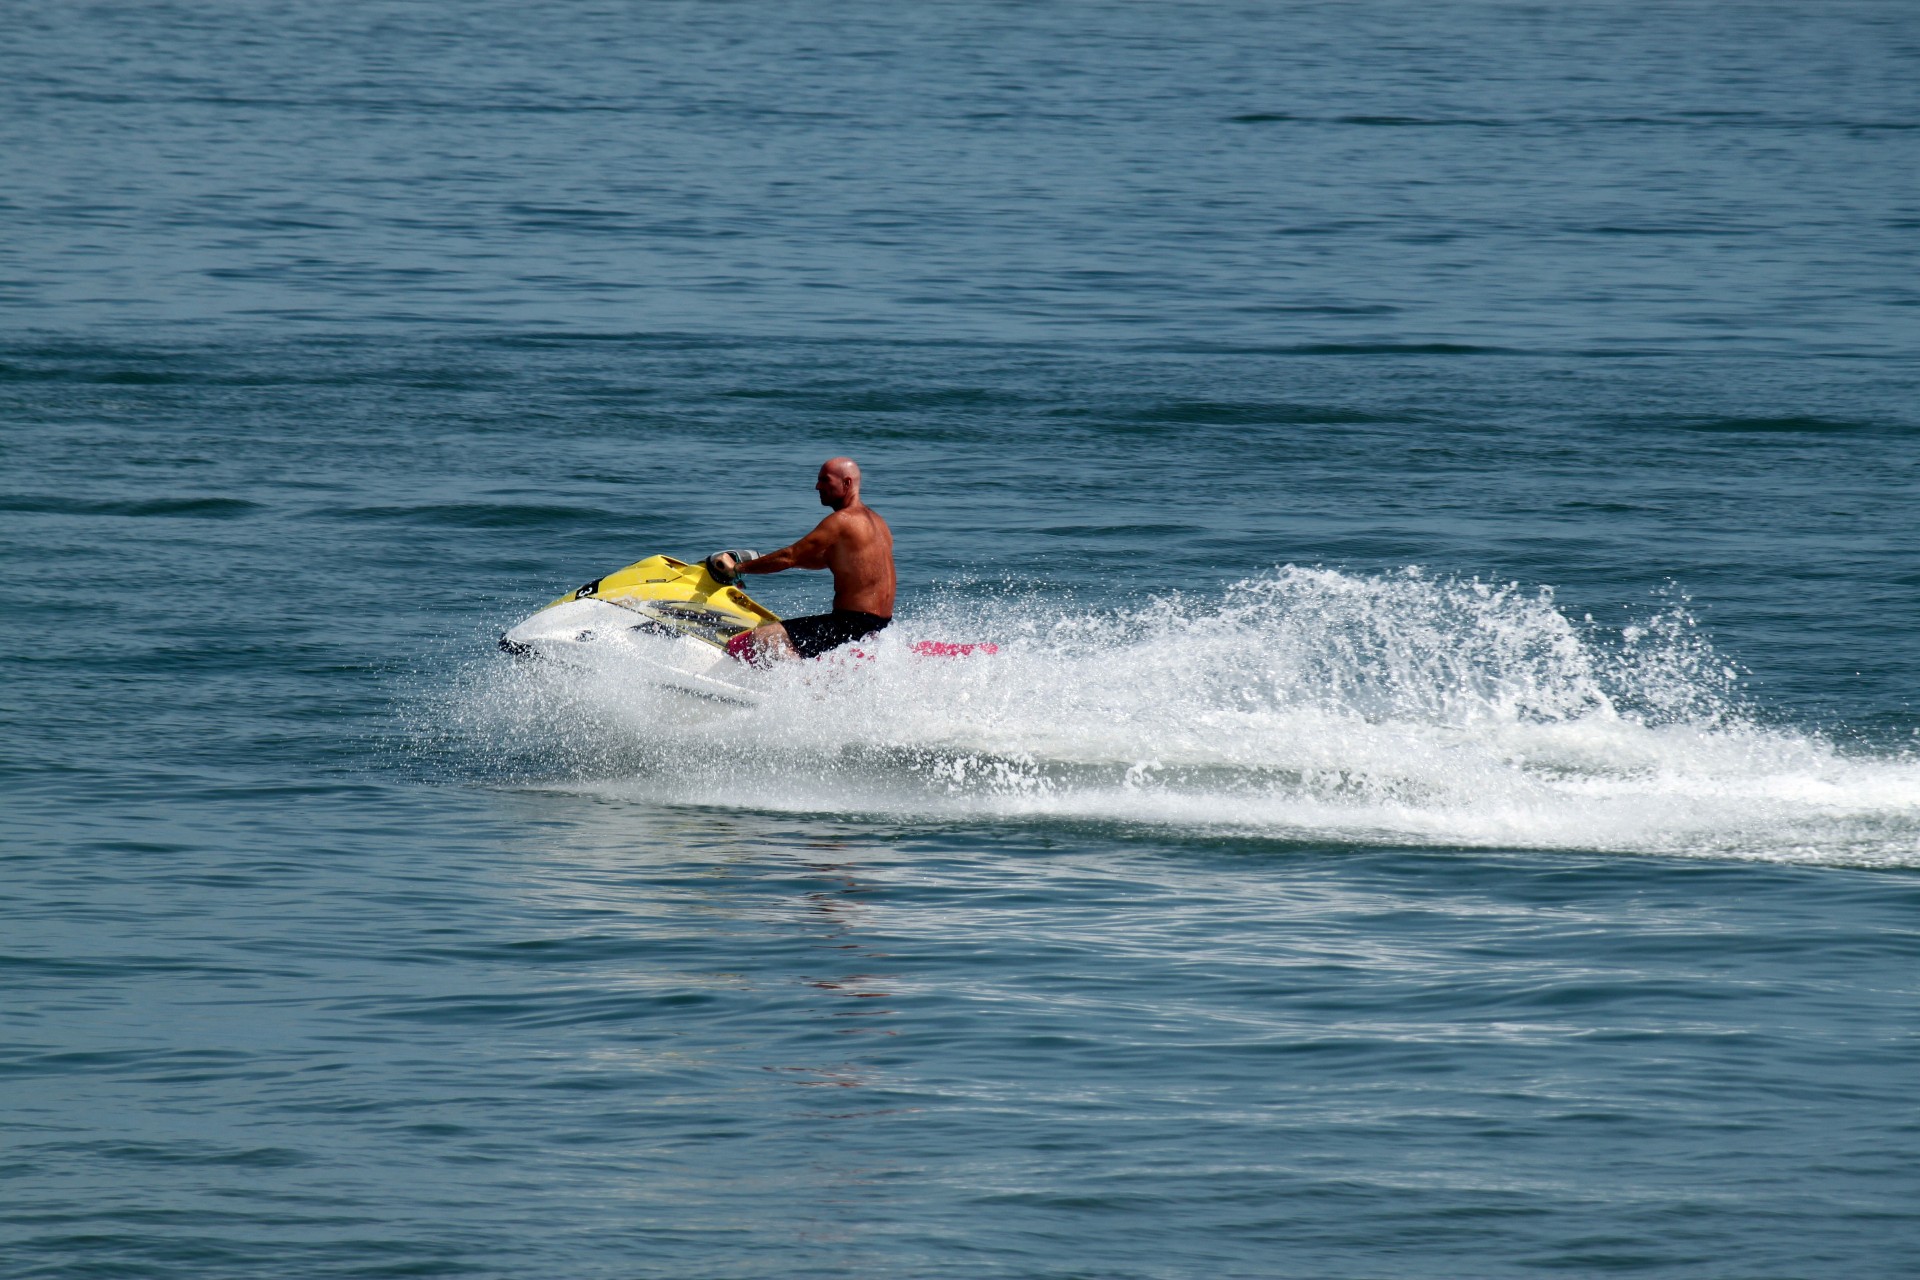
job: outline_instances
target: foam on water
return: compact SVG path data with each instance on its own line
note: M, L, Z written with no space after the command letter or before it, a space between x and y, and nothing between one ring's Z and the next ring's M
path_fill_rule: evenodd
M1290 567L1237 584L1219 597L1166 596L1129 610L1075 611L1041 597L999 601L991 612L953 598L905 615L857 658L837 657L769 672L767 702L755 711L719 711L653 685L617 662L578 671L493 664L469 674L454 708L468 739L515 780L678 802L939 819L1050 819L1153 826L1288 840L1699 854L1862 865L1920 865L1920 762L1906 755L1850 755L1813 732L1763 726L1742 706L1736 669L1716 655L1679 600L1620 630L1565 616L1549 591L1427 576L1416 568L1380 577ZM908 645L927 638L997 640L999 653L956 660L914 657Z

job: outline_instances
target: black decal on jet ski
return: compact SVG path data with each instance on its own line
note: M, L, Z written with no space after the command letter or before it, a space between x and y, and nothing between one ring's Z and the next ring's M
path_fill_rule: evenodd
M575 599L583 599L592 597L596 595L600 585L601 579L596 579L578 588L575 594Z
M732 636L746 629L738 619L722 611L696 604L672 601L645 601L631 606L669 633L691 634L721 646Z
M655 615L680 620L691 624L709 627L738 625L729 615L719 610L674 602L665 602L654 606Z

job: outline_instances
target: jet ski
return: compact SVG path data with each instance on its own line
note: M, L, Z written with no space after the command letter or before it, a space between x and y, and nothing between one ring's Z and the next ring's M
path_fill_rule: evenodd
M582 667L613 659L640 671L666 689L714 703L740 707L757 707L762 695L754 686L756 669L729 653L728 642L757 626L781 619L736 586L716 579L707 564L654 555L592 581L549 603L500 637L499 648L519 659L545 659ZM994 643L920 640L906 646L915 658L957 658L998 653ZM872 656L856 648L849 651L855 659Z
M705 565L656 554L604 576L559 597L500 636L499 648L516 658L553 660L574 665L595 664L613 656L636 665L664 687L695 698L743 707L757 706L761 695L742 680L751 680L752 669L728 656L725 645L734 637L779 617L735 586L718 581Z

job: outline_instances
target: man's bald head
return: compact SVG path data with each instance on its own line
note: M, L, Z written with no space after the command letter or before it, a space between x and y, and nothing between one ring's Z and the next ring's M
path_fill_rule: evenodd
M822 503L835 510L840 510L858 501L861 475L859 465L850 457L840 456L828 460L821 466L816 485Z

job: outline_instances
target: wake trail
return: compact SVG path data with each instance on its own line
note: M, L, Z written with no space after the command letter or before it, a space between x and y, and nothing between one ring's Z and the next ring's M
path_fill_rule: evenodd
M1415 568L1378 576L1289 567L1236 584L1220 596L1164 596L1131 608L1073 612L1041 597L1000 600L984 623L978 601L937 600L860 647L866 655L781 667L761 708L715 714L614 664L571 670L490 663L469 671L443 712L470 757L503 778L668 801L938 820L1063 820L1214 832L1293 841L1646 852L1853 865L1920 866L1920 762L1907 755L1846 755L1818 733L1761 725L1742 702L1738 669L1717 655L1681 601L1668 601L1634 624L1611 630L1565 615L1549 590L1431 576ZM1000 652L957 659L915 657L911 644L927 639L994 639Z

